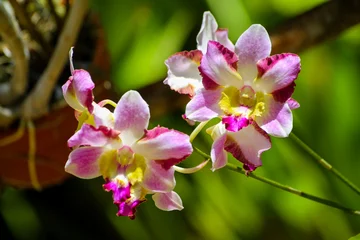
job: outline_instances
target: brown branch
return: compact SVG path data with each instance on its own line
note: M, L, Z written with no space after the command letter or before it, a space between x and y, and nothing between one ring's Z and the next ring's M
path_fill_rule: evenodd
M51 45L47 42L43 36L37 29L33 22L31 21L30 17L27 13L23 6L19 4L17 0L9 0L9 1L13 8L15 13L18 18L21 25L28 30L31 36L39 45L42 49L43 53L43 56L46 57L50 56L52 49Z
M0 104L5 105L10 104L25 92L27 86L27 82L29 63L28 64L29 55L29 51L25 43L22 38L22 34L17 22L9 8L5 6L1 0L0 2L0 33L3 39L7 45L11 53L12 58L15 63L13 75L10 81L5 83L0 84Z
M359 23L360 23L360 0L337 0L335 1L330 1L322 4L304 13L289 20L282 25L278 26L273 32L270 32L271 39L273 46L273 53L290 52L298 53L315 45L337 36L343 31Z
M47 3L49 7L51 15L52 15L54 19L56 24L57 30L59 33L62 29L63 25L63 20L58 14L56 10L55 6L53 2L53 0L47 0Z
M68 17L66 20L64 27L57 42L55 50L45 70L33 90L25 101L22 107L22 116L26 119L30 119L39 117L45 114L48 110L49 101L55 85L68 58L68 52L75 42L88 9L88 0L76 0L73 4Z

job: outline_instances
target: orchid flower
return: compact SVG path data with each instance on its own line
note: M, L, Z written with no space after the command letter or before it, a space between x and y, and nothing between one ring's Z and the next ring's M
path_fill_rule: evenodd
M137 91L129 91L123 95L114 111L114 121L112 125L102 125L97 127L87 124L83 124L80 130L75 133L68 141L68 146L75 149L71 152L65 167L66 171L78 177L86 179L94 178L102 175L105 180L104 189L113 192L113 199L118 208L118 216L127 216L132 219L135 217L136 206L145 201L146 194L153 194L153 199L157 207L163 210L181 210L183 206L179 195L173 191L175 186L174 169L173 165L177 164L191 154L192 148L188 136L180 132L162 127L157 127L147 131L150 115L148 106Z
M95 126L107 125L111 124L114 120L113 114L106 108L104 106L108 101L103 101L98 104L94 102L93 88L94 90L95 85L91 78L90 74L84 69L74 69L72 58L73 54L73 48L71 48L69 54L70 65L71 75L66 83L62 86L62 90L64 98L68 105L75 110L75 116L79 122L78 130L84 122Z
M197 50L179 52L173 55L166 60L165 63L168 69L168 76L163 82L171 87L170 88L182 94L187 94L192 97L198 89L203 88L201 77L198 70L202 56L206 53L208 41L213 40L218 41L228 48L234 50L234 46L228 38L228 33L227 29L219 29L216 21L213 15L208 11L204 13L200 31L197 36Z
M213 170L223 167L227 161L225 150L231 153L237 159L243 163L245 168L250 171L261 165L260 154L271 147L270 139L267 134L279 137L287 137L292 129L292 110L300 106L292 97L295 85L294 81L297 77L300 70L300 59L296 54L287 53L270 56L271 48L271 42L267 31L259 23L251 26L240 36L235 45L208 38L206 51L202 48L203 52L198 69L202 83L192 94L192 98L186 107L185 116L190 121L204 122L217 117L221 118L221 123L207 130L214 140L211 153L213 165ZM180 78L173 78L175 70L182 71L182 76L195 75L195 68L188 68L178 60L176 67L168 65L168 78L180 83L185 81ZM214 21L203 21L202 29L214 29ZM176 90L175 84L169 86Z

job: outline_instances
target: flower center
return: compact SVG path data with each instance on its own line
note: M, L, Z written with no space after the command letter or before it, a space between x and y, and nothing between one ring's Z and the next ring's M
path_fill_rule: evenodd
M251 86L245 85L240 89L230 86L231 87L226 87L222 93L222 96L220 100L219 105L226 115L231 116L229 115L244 117L248 118L257 116L261 116L265 109L264 98L264 93L260 92L255 92Z

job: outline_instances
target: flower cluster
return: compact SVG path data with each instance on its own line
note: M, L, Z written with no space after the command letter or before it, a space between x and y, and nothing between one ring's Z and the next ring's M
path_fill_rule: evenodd
M180 162L192 153L192 146L187 135L177 131L158 126L151 130L147 130L150 114L148 106L137 91L127 91L115 106L113 113L103 106L110 101L106 100L95 104L92 92L94 85L88 72L84 70L72 70L72 75L63 86L63 95L68 104L75 109L75 115L79 122L79 129L68 141L68 146L72 149L65 167L66 171L80 178L89 179L101 176L105 179L104 190L113 192L113 201L118 207L117 216L127 216L133 220L135 216L136 207L146 200L144 195L151 194L156 206L163 210L179 210L183 208L181 199L177 193L173 191L175 186L174 165Z
M271 48L270 38L264 27L258 24L252 25L242 34L234 45L228 38L228 32L224 29L218 29L218 24L210 12L205 12L201 28L197 38L197 50L180 52L173 55L165 62L168 69L168 75L164 82L172 89L182 94L188 94L191 99L186 108L185 117L190 121L204 122L214 118L220 118L221 122L207 130L213 139L211 154L213 164L212 169L216 170L226 165L227 161L226 151L231 153L235 158L243 163L246 170L252 171L261 165L260 157L262 152L268 150L271 146L269 135L280 137L287 137L292 129L292 109L298 108L299 104L291 97L295 87L294 81L300 71L300 59L297 55L289 53L278 54L270 56Z
M175 53L165 63L168 69L168 75L164 82L172 89L182 94L188 94L190 99L183 117L191 123L203 122L202 126L212 119L217 118L221 120L206 130L213 140L211 151L212 171L224 167L228 160L227 152L231 153L235 158L244 164L244 169L250 172L261 166L261 153L271 148L270 136L287 137L292 129L292 109L298 108L299 104L291 97L294 91L296 79L300 70L300 59L297 55L289 53L278 54L270 56L271 46L269 35L261 25L253 25L242 34L234 45L228 38L228 30L219 28L216 21L210 12L205 12L201 28L197 38L197 50ZM175 165L181 162L191 154L193 149L188 135L159 126L147 131L150 116L149 107L137 91L129 91L122 96L117 104L109 100L104 100L98 103L94 102L93 90L95 86L86 70L73 69L71 51L70 58L72 75L63 86L63 94L66 101L75 111L75 116L79 123L77 131L68 141L68 146L72 149L65 167L66 171L80 178L88 179L103 176L105 182L103 186L106 191L112 191L114 204L118 206L117 215L134 219L137 206L146 200L145 195L151 194L156 206L163 210L181 210L183 206L179 195L173 191L175 186L174 172L192 173L202 168L207 161L194 168L185 170ZM113 112L106 108L105 104L111 104L115 108Z

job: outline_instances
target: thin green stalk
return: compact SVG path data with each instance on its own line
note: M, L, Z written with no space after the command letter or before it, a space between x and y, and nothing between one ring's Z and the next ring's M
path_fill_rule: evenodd
M349 187L355 192L359 195L360 195L360 191L359 187L358 187L343 175L336 169L318 154L313 150L306 144L293 133L291 133L290 136L300 147L312 156L314 160L315 160L324 168L329 171Z
M315 196L308 193L306 193L297 189L282 184L264 177L258 176L253 173L250 173L242 169L242 168L230 163L229 162L226 166L228 169L255 179L280 189L296 195L319 203L330 207L339 209L345 212L356 215L360 215L360 211L358 210L354 210L343 206L335 202ZM199 149L195 147L194 148L198 153L206 158L210 158L210 156Z
M190 135L190 142L192 142L200 132L203 128L208 122L209 121L204 121L206 122L201 122L193 131Z

